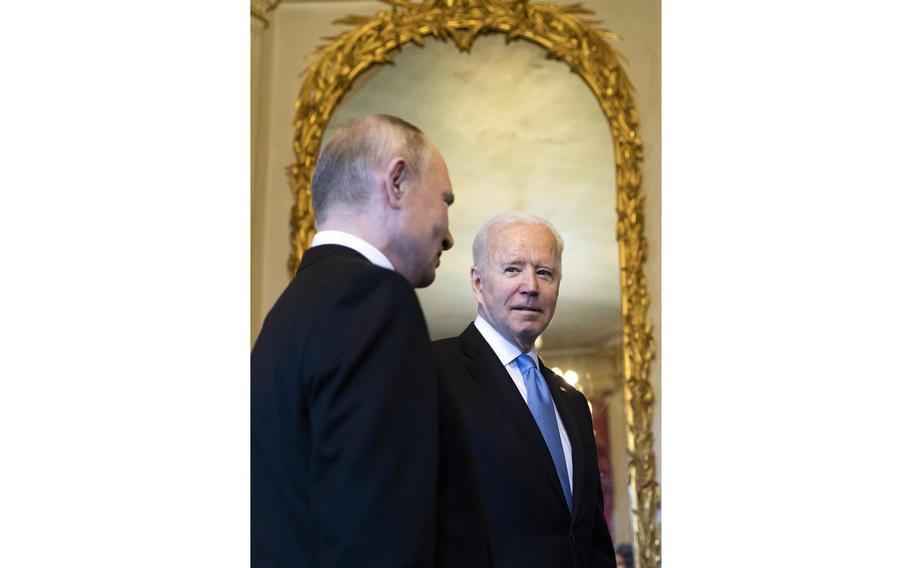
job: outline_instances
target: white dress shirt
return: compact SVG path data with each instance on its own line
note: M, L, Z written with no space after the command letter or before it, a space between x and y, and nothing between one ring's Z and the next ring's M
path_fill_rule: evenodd
M515 359L523 354L520 349L507 340L482 317L478 314L474 322L476 328L493 350L497 357L506 369L523 399L527 405L527 390L523 377ZM560 415L554 404L554 410L556 415L560 439L566 463L568 476L571 490L573 483L573 467L571 445ZM534 349L528 353L539 371L540 365L538 355Z
M334 230L318 231L312 240L311 247L330 244L345 246L352 249L366 257L373 264L392 270L394 270L392 263L381 251L366 241L356 236L342 231Z

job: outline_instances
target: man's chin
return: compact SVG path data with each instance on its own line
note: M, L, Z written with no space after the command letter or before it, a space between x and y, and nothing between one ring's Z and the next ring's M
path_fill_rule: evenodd
M540 324L536 322L528 323L529 322L524 322L518 325L513 326L512 330L515 335L525 341L534 342L538 336L542 334L546 326Z
M422 275L418 277L413 283L414 288L425 288L431 285L435 280L436 274L434 270L426 274Z
M546 323L544 323L545 315L540 312L528 310L514 310L512 313L512 320L516 329L522 329L541 328L546 327Z

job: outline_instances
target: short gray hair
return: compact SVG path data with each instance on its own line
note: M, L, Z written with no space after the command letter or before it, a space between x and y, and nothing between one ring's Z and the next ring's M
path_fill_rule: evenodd
M400 156L406 160L410 169L405 175L421 176L431 156L430 143L421 130L406 121L390 115L376 114L353 120L338 129L323 149L317 161L311 189L313 207L317 223L321 221L329 210L337 205L346 206L355 211L361 210L367 201L373 173L394 157Z
M525 212L517 211L508 211L497 215L490 219L480 228L473 241L472 249L474 265L481 271L485 265L488 257L490 235L497 230L508 225L519 224L545 227L551 232L556 242L558 267L561 272L561 261L564 245L562 238L553 225L545 219Z

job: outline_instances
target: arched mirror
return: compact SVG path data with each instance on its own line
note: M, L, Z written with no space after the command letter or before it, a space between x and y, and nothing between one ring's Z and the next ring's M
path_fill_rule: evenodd
M423 129L446 157L457 201L450 211L451 230L457 246L444 254L435 284L417 291L434 340L458 335L477 313L470 287L471 241L482 224L495 213L516 209L546 217L561 231L565 244L563 277L556 315L542 338L540 354L548 366L561 368L597 407L597 439L602 445L602 473L611 529L617 543L633 542L626 478L622 380L622 331L619 259L615 239L616 195L610 130L588 88L561 63L546 59L544 50L526 41L507 46L499 36L484 36L475 41L469 54L459 52L443 42L431 40L422 47L405 48L395 59L395 65L376 68L358 78L332 115L324 140L349 119L378 112L400 116Z
M481 225L496 213L517 208L549 219L564 238L563 276L556 315L541 339L540 354L549 367L558 367L591 401L607 518L615 543L633 546L638 566L659 566L658 486L653 479L650 392L646 368L654 349L646 313L648 293L641 270L644 253L640 209L640 141L637 137L634 101L621 67L604 39L611 36L576 19L571 8L515 2L430 2L420 5L398 4L393 11L343 20L356 28L317 53L304 78L297 116L297 162L290 170L297 197L289 269L293 269L313 234L308 189L320 143L348 119L372 113L390 113L418 125L437 146L447 161L456 197L449 219L456 246L444 254L433 286L417 291L434 340L459 334L474 317L477 308L470 289L471 241ZM450 28L421 27L421 19L432 22L445 15ZM509 34L480 34L487 30ZM532 41L503 41L519 37ZM383 29L391 34L383 43Z

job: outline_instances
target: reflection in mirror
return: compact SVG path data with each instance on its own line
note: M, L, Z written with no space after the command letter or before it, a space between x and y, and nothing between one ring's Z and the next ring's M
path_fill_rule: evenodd
M450 227L456 243L453 249L443 254L434 285L418 291L433 340L458 335L475 316L476 306L470 287L471 244L478 229L490 217L505 210L522 210L551 220L564 238L563 274L556 315L541 338L540 355L547 365L578 374L577 386L591 402L605 498L605 510L615 544L633 542L627 485L622 356L622 339L613 146L609 126L589 88L561 62L546 59L544 50L523 40L506 46L499 35L479 37L468 55L440 41L428 41L425 47L407 46L395 58L394 66L375 67L358 78L331 118L324 141L346 120L373 112L397 115L420 127L439 148L447 162L457 201L450 211Z

